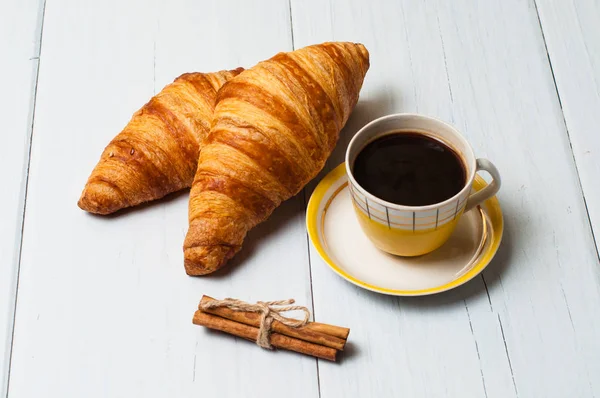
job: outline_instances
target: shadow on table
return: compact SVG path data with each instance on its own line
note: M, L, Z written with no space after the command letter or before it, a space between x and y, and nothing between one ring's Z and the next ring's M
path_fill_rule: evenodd
M339 352L338 354L337 361L335 362L342 363L351 359L359 355L360 355L360 349L358 345L351 341L347 341L343 351Z
M225 266L210 275L211 278L224 278L228 277L234 273L241 267L245 266L249 259L265 245L273 244L269 238L278 233L294 218L300 216L304 217L305 207L303 192L300 193L287 201L274 210L273 214L265 221L249 231L243 243L242 248Z
M122 209L114 213L106 215L99 215L91 213L87 213L92 217L96 217L109 220L114 219L124 218L129 216L133 214L142 213L152 208L157 207L163 204L169 204L185 197L186 199L189 197L190 189L184 189L179 191L171 193L162 198L155 200L143 203L135 206Z

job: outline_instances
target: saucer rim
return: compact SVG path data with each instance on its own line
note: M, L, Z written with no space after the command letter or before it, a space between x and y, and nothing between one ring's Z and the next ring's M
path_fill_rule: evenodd
M456 279L442 285L423 289L407 290L392 289L367 283L351 275L342 269L332 260L321 243L319 237L319 206L324 199L331 186L342 178L348 180L345 168L345 163L341 163L324 177L319 183L313 192L308 203L306 215L306 225L309 238L319 255L328 266L341 277L359 287L378 293L396 296L422 296L440 293L453 289L470 281L482 272L489 264L495 255L501 242L504 228L503 214L498 199L494 196L486 200L483 204L483 210L489 220L491 232L492 241L475 262L470 270ZM481 176L476 175L474 182L474 189L479 190L488 184Z

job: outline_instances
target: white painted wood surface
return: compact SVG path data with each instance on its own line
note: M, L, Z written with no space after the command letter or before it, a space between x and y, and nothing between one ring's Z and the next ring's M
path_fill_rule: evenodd
M296 198L279 208L272 219L251 233L246 246L226 272L211 278L189 278L184 273L181 247L187 225L187 194L179 195L161 203L114 217L92 217L75 206L81 189L106 143L122 128L134 112L156 91L181 73L192 70L206 71L252 64L278 51L291 49L291 33L288 3L267 0L253 3L187 0L152 3L144 1L47 1L31 168L9 396L13 398L39 396L66 397L132 397L201 396L206 397L275 396L284 389L287 396L305 397L318 395L316 360L285 352L269 353L250 343L207 331L190 323L202 293L218 297L233 295L252 300L294 297L301 302L310 303L308 255L303 216L303 197Z
M594 229L597 243L600 236L600 185L597 180L600 175L600 111L600 3L596 0L575 0L571 1L553 0L536 0L545 39L562 105L563 111L587 204L592 225Z
M405 300L381 296L358 289L337 277L320 259L313 249L311 258L316 319L349 324L354 352L343 364L343 369L320 362L321 393L323 397L346 396L380 396L483 397L486 393L484 381L497 384L496 396L509 397L513 394L509 369L500 334L496 330L497 319L489 316L480 323L489 331L481 341L475 341L464 299L468 296L461 290L433 298ZM293 3L294 35L297 46L319 41L345 39L364 42L371 54L371 68L367 76L361 99L342 136L342 142L329 162L331 168L343 161L344 149L352 135L369 120L386 114L398 112L419 112L452 121L452 102L446 70L444 49L439 31L436 4L424 4L377 1L371 3L335 1L328 4L315 0L307 4L304 0ZM469 285L469 291L484 291L474 300L487 303L483 282L479 278ZM488 350L487 368L478 360L478 346Z
M3 93L0 97L0 118L2 122L0 133L0 147L2 151L0 158L0 170L2 170L2 194L0 194L0 396L4 396L6 392L16 292L16 288L20 248L30 139L33 116L32 112L38 63L40 30L42 18L42 1L34 0L9 0L0 2L0 52L1 56L0 83Z
M591 0L549 1L494 0L489 2L426 0L329 0L193 1L46 0L24 231L12 361L8 396L111 397L115 396L296 397L591 397L600 395L600 269L579 179L597 229L600 193L593 178L598 172L596 135L599 79L598 4ZM331 272L308 245L304 224L304 204L314 184L276 211L270 220L250 233L244 249L227 270L209 278L189 278L183 272L181 246L187 225L187 193L109 218L89 216L76 207L77 196L104 146L150 96L183 72L250 66L274 53L328 40L362 41L371 51L371 65L360 101L327 168L337 165L352 134L373 118L393 112L421 112L451 122L464 132L479 155L495 161L505 181L499 196L505 213L506 233L500 252L483 276L454 291L433 297L402 299L377 295L350 285ZM7 88L27 87L2 99L2 112L11 108L9 123L22 134L0 135L0 144L18 148L0 159L10 189L23 194L2 200L0 222L0 295L2 330L12 330L10 312L19 248L29 131L36 66L36 26L40 21L41 3L29 0L0 4L0 54L16 54L0 78ZM252 300L295 297L299 302L314 306L316 320L351 326L350 344L339 365L283 352L264 352L250 343L191 326L191 317L202 293L218 297L232 296ZM30 46L7 40L6 26L31 39ZM562 111L546 51L547 45L562 103ZM8 357L0 363L6 374Z
M340 1L320 2L294 1L294 38L297 46L319 41L345 39L363 41L371 52L372 67L359 105L344 135L346 141L359 127L376 116L393 112L419 112L439 117L453 123L468 136L478 155L492 159L502 172L504 184L499 196L505 212L506 239L485 277L451 293L420 299L385 298L350 286L327 269L315 252L311 252L316 320L344 321L350 325L357 353L340 367L320 362L320 381L322 397L343 396L555 397L599 395L600 386L592 375L600 374L599 318L598 263L556 94L534 6L521 1L486 2L485 6L473 1L437 2ZM342 161L343 146L331 162L332 166Z

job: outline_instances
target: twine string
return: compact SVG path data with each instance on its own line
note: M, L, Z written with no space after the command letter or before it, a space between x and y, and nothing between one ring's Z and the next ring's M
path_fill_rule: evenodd
M297 328L305 325L309 322L310 313L307 307L294 305L295 301L294 299L271 301L264 302L259 301L255 304L247 303L241 300L230 298L226 298L222 300L214 300L201 304L202 309L207 310L221 307L225 307L235 311L240 311L251 312L260 314L260 322L259 331L256 343L263 348L272 349L270 338L273 321L276 320L285 325L293 328ZM295 319L286 317L280 314L286 312L295 310L304 311L304 319Z

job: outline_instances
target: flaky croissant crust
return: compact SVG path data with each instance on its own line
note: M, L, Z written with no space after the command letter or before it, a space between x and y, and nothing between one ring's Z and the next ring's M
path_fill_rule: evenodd
M321 170L336 144L339 134L357 101L362 83L369 66L369 55L363 44L332 42L308 47L288 53L281 53L245 71L224 85L218 94L212 127L199 157L198 167L190 195L189 214L190 227L184 245L185 267L189 275L200 275L212 272L224 265L240 248L248 230L267 218L279 204L297 193Z
M224 83L240 73L243 69L239 68L232 71L222 71L214 73L186 73L177 78L134 114L127 126L111 141L102 154L100 160L89 177L78 204L80 208L89 212L107 215L123 208L160 198L170 193L191 186L196 170L200 146L209 132L217 93Z

